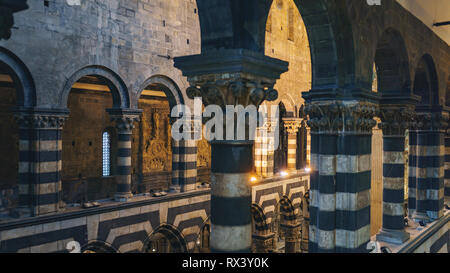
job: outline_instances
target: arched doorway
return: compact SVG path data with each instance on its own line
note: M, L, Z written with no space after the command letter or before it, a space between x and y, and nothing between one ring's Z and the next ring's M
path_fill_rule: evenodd
M168 225L163 225L156 229L149 237L144 244L143 253L187 253L187 246L185 241L183 237L179 231L173 227Z

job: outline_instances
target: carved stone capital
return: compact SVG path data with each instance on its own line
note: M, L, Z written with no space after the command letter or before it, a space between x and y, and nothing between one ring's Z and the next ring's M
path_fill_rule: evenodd
M49 110L50 111L23 111L15 112L14 116L16 121L20 128L27 129L63 129L64 124L68 117L68 112L57 112Z
M274 88L273 90L274 83L268 83L263 81L263 79L259 79L252 77L247 77L238 73L233 74L220 74L199 76L190 79L191 85L187 90L187 94L189 98L201 97L203 101L204 105L217 105L224 109L228 105L232 105L234 106L241 105L245 107L250 105L254 105L257 107L266 100L269 101L275 101L278 97L278 93Z
M426 112L422 113L420 112L416 114L416 116L415 121L411 127L417 130L424 131L442 131L446 132L448 128L449 124L449 113L447 112Z
M380 113L381 123L379 124L379 128L382 129L384 136L404 136L407 129L410 128L414 121L415 113L412 106L392 105L387 106L381 106Z
M372 128L376 125L376 121L373 118L378 114L378 109L376 105L368 102L352 101L320 101L307 104L305 108L305 113L309 116L308 125L311 129L312 132L321 133L339 133L372 134Z
M298 131L302 124L302 119L296 118L284 118L283 121L285 128L289 135L294 135L298 133Z
M111 116L111 121L115 122L116 128L119 132L120 133L124 133L131 132L135 128L135 124L134 123L140 121L139 116Z

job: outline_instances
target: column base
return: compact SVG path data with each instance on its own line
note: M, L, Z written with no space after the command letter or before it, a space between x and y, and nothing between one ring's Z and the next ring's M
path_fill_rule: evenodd
M117 193L115 194L115 198L114 198L116 202L127 202L132 196L133 198L133 194L130 192L126 192L128 193Z
M413 216L412 217L415 222L419 222L422 221L426 223L432 222L431 221L428 215L426 214L428 213L422 212L416 212L418 211L414 212Z
M381 241L394 244L402 244L410 238L410 234L407 232L403 230L394 230L384 229L382 228L378 234L376 236L377 241Z

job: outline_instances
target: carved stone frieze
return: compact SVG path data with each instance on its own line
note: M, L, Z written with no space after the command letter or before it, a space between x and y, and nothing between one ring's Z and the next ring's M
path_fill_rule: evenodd
M447 112L428 112L420 113L420 112L416 114L415 121L412 125L411 127L414 129L422 131L446 131L448 130L449 122L449 113Z
M62 129L63 126L68 116L64 114L42 113L15 113L15 119L20 128L33 129Z

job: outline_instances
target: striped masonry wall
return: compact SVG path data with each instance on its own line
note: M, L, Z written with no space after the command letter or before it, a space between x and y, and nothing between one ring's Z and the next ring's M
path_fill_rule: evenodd
M184 192L191 191L196 189L197 169L197 144L195 140L179 140L181 141L172 140L172 190Z
M116 201L126 201L132 197L131 188L131 146L132 130L118 130L118 140L117 144L118 149L117 156L117 173L116 177L117 187L117 191L115 197Z
M445 203L448 205L450 205L450 135L446 135L445 142L445 188L444 187Z
M416 209L415 213L413 217L416 221L428 221L430 220L427 214L428 203L427 196L427 190L430 182L427 173L428 160L427 156L428 146L427 148L428 138L428 132L424 131L417 131L417 151L416 174Z
M416 199L417 169L417 131L413 130L409 130L409 160L408 165L409 163L408 172L408 216L411 217L415 214L416 210Z
M370 200L371 178L371 160L372 138L371 134L347 134L343 133L338 136L337 145L336 191L335 198L336 214L335 218L336 220L335 231L336 253L343 253L367 252L366 246L369 241L371 236L370 223ZM331 197L326 198L331 200Z
M427 152L427 160L428 162L427 167L428 183L426 196L428 201L427 204L427 214L430 219L434 221L443 216L444 202L444 189L445 155L445 144L443 132L437 131L428 133Z
M332 253L336 251L336 175L337 135L317 134L312 132L311 137L311 159L310 196L311 200L310 207L309 242L309 253Z
M404 193L405 161L404 157L405 137L401 136L383 136L383 213L382 230L377 236L378 240L401 244L409 238L409 234L404 231Z
M212 253L250 253L252 242L252 231L251 208L252 201L250 179L253 166L253 141L215 141L211 143L212 152L211 169L212 173L211 182L211 224L210 245Z

